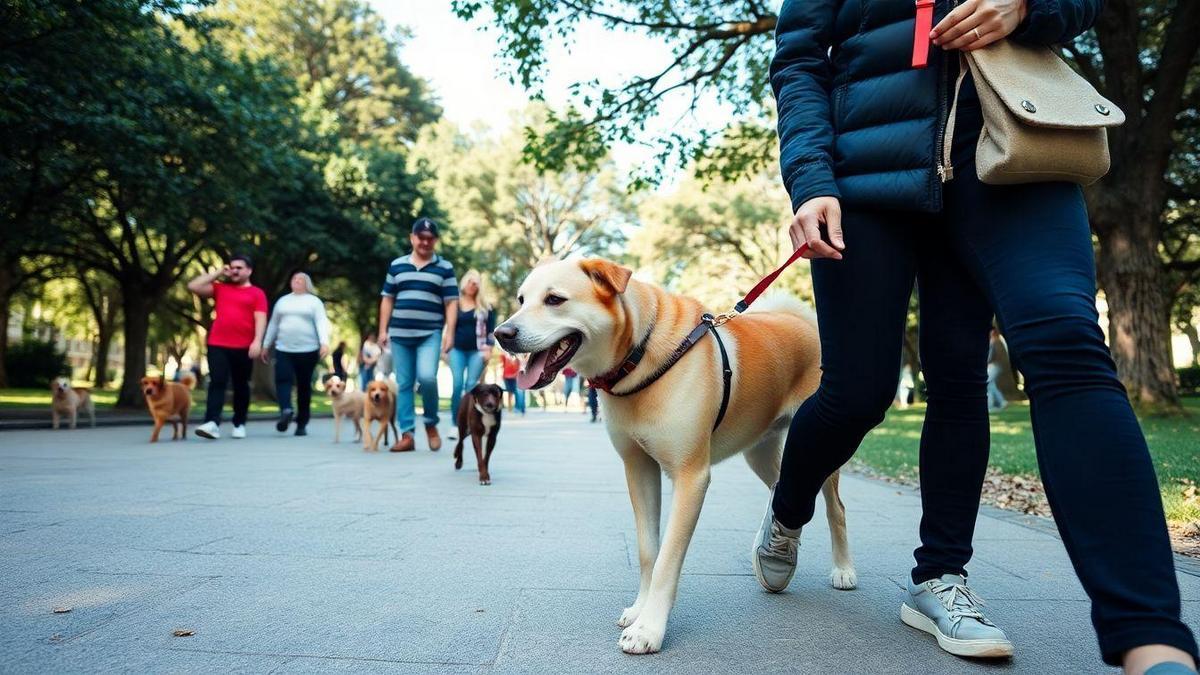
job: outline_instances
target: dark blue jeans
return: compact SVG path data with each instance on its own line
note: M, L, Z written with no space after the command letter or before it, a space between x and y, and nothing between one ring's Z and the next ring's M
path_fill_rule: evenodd
M995 312L1015 365L1025 377L1040 473L1060 534L1081 583L1092 601L1092 616L1104 661L1116 666L1125 651L1144 644L1165 643L1196 654L1196 641L1180 619L1180 598L1157 482L1148 449L1097 322L1095 272L1091 235L1081 189L1065 182L990 187L975 176L973 150L979 126L961 118L955 144L955 179L946 184L942 214L847 209L842 218L846 248L843 261L818 260L811 263L822 350L822 377L819 389L795 414L788 436L773 507L781 524L794 528L811 521L817 493L825 479L853 455L865 434L882 421L895 393L909 297L915 281L920 303L920 353L928 390L928 405L920 445L920 474L923 514L913 579L918 582L947 573L965 574L989 450L986 369L990 326Z
M288 352L276 350L275 377L277 400L281 412L288 409L292 409L291 398L293 383L297 390L296 422L300 426L304 426L309 422L310 418L313 372L319 359L319 351L305 352Z

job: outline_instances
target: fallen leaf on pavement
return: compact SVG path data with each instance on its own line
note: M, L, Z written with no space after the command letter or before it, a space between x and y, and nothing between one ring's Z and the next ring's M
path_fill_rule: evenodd
M191 629L178 629L173 631L173 636L178 637L183 637L192 636L196 633Z
M69 607L56 607L52 609L53 613L59 614L71 612L73 608Z

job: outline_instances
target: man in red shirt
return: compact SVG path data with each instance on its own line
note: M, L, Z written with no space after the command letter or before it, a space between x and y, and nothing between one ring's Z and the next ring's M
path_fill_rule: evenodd
M208 334L207 355L209 370L209 384L204 423L196 429L196 435L209 439L219 439L219 427L226 387L232 379L233 395L233 438L246 438L245 426L250 400L250 381L253 359L259 358L266 325L268 308L266 296L262 289L251 284L252 262L248 256L239 254L232 257L222 269L197 276L188 283L188 289L201 297L214 299L215 315ZM226 281L215 281L222 276Z

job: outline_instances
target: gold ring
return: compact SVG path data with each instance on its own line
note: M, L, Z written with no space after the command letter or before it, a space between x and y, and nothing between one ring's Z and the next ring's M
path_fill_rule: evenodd
M978 28L974 28L973 31L976 38L976 40L981 40L982 38Z

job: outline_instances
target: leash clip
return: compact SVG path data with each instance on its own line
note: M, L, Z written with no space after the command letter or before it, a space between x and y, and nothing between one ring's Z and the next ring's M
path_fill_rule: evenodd
M708 314L704 315L704 320L715 328L723 325L732 319L738 316L738 312L724 312L715 316Z

